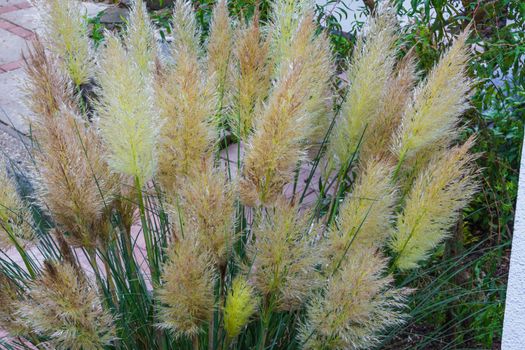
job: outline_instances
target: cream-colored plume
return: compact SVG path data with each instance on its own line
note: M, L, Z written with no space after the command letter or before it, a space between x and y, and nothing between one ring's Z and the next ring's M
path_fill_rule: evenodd
M142 0L135 0L129 15L128 23L125 40L126 49L128 49L130 58L135 62L141 72L147 76L151 70L157 54L157 46L155 36L147 10L146 5Z
M369 349L374 347L380 338L380 334L387 327L401 323L404 315L399 311L404 305L404 301L407 291L402 289L396 289L392 286L393 280L391 276L383 277L386 269L386 260L371 249L363 249L354 252L342 265L339 272L330 277L323 292L318 294L310 303L307 309L307 320L303 326L299 335L299 340L303 345L305 349Z
M90 46L87 24L83 17L84 11L79 1L75 0L34 0L33 2L38 9L42 20L43 35L47 48L57 55L61 60L64 66L64 70L68 73L74 83L77 87L88 82L92 76L94 67L92 59L93 55Z
M319 286L320 280L316 270L316 265L320 263L321 257L320 251L312 248L312 240L315 235L308 223L308 213L299 213L298 209L289 205L284 200L280 200L276 207L264 211L253 229L254 240L247 248L247 259L252 265L247 267L248 273L252 277L256 288L267 303L280 310L294 310L307 300L308 296L315 287Z
M348 194L341 207L335 224L330 233L326 253L332 258L334 266L340 264L342 259L346 259L355 253L364 249L373 250L384 246L388 241L393 230L393 213L396 200L396 193L391 177L393 167L381 161L371 161L361 165L362 169L358 173L358 177L351 193Z
M475 178L477 173L473 166L476 156L468 153L473 144L474 140L470 138L465 144L443 152L434 158L416 180L408 194L403 212L397 217L397 227L392 240L390 246L395 255L395 262L398 267L403 270L417 267L420 262L428 257L432 249L441 242L447 235L449 230L456 220L459 212L469 201L477 189L477 182Z
M350 66L347 72L347 78L350 85L338 119L331 137L328 153L336 157L329 161L331 165L346 167L353 155L357 151L361 141L368 137L368 130L378 116L387 91L387 83L391 76L395 61L396 52L395 41L397 39L395 11L390 3L386 2L378 8L377 14L372 18L358 40Z
M110 35L107 39L107 45L101 57L101 68L98 75L98 79L100 86L99 94L100 98L97 102L96 107L99 117L100 130L108 150L108 162L114 171L136 178L143 184L153 177L157 169L157 143L162 122L154 109L153 93L150 78L144 74L123 47L119 39Z
M418 86L411 102L407 107L404 113L394 146L394 151L400 162L411 159L426 147L445 138L445 144L448 144L457 137L460 128L458 128L459 118L468 107L468 100L471 83L466 72L466 66L469 56L466 44L468 29L457 37L450 49L446 52L424 81Z

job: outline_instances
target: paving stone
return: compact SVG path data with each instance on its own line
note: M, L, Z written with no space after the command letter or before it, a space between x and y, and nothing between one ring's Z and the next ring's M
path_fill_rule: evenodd
M26 106L22 102L22 96L21 87L25 72L21 69L17 69L12 71L0 74L0 121L8 125L12 126L17 130L24 133L27 133L27 126L24 120L24 117L28 116L29 112Z
M18 61L21 57L21 52L26 52L27 46L26 42L23 38L8 31L4 29L0 29L0 48L1 46L0 55L0 65L1 65L15 61ZM13 31L13 28L9 29Z
M5 13L0 15L0 17L25 28L30 30L34 30L38 28L37 12L36 8L28 8L22 9L16 11Z
M25 0L0 0L0 7L6 7L12 5L14 5L26 2Z
M129 9L124 7L111 7L106 9L99 21L104 24L111 29L116 25L122 25L125 21L129 15Z
M106 9L112 5L101 3L83 2L82 5L85 8L87 16L90 18L94 17L100 12Z

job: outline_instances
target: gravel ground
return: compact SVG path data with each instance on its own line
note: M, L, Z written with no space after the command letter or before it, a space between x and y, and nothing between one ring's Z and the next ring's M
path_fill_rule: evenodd
M20 166L24 167L28 165L29 157L27 151L22 141L26 136L18 135L16 131L7 131L9 127L0 124L0 162L10 159Z

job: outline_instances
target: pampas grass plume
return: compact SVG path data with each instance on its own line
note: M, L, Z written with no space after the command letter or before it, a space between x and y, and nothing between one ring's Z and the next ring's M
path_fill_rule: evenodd
M214 292L214 285L216 278L216 274L211 256L202 246L199 240L193 235L188 235L176 242L174 249L170 254L169 260L164 267L163 274L164 285L158 290L158 298L161 303L159 310L160 326L173 332L177 337L186 336L191 338L199 334L203 329L206 323L213 315L212 313L215 307Z
M103 310L96 289L92 287L88 281L78 276L75 268L68 264L46 261L43 275L36 280L29 283L28 298L24 299L17 303L17 309L16 314L27 327L38 334L49 338L48 344L55 349L69 349L73 350L90 349L101 349L111 344L116 338L113 318L108 312Z
M225 268L237 238L235 234L234 225L235 210L234 203L234 188L228 181L225 171L213 167L211 161L201 163L200 170L190 177L185 178L178 193L180 199L178 207L182 208L184 227L183 232L191 231L198 233L203 245L207 248L218 268ZM174 207L172 217L176 217L179 209ZM180 222L177 218L174 222Z
M291 206L283 200L279 200L275 208L271 208L262 216L252 231L256 239L247 249L248 261L253 262L253 266L249 267L250 273L254 281L254 285L266 301L279 310L295 310L304 302L314 287L318 286L319 281L316 269L316 265L321 261L321 255L319 251L314 250L310 244L315 233L311 232L311 228L308 224L308 213L299 213L298 208Z
M16 240L18 244L24 245L31 242L35 239L32 227L31 216L29 210L17 193L16 185L13 179L8 176L4 162L0 161L0 249L7 249L14 244L13 240Z
M231 288L227 295L223 312L224 318L224 328L228 337L231 339L235 338L241 331L244 326L248 323L250 318L256 310L257 306L257 300L254 294L254 290L243 277L238 276L233 280Z
M76 86L78 87L88 82L92 75L93 68L92 53L89 42L88 31L87 25L82 17L83 13L79 0L35 0L33 4L37 7L42 18L43 35L49 49L59 57L63 63L64 69L69 75Z
M340 269L334 276L330 277L323 293L319 293L310 303L307 309L307 320L300 331L299 338L305 349L372 349L379 339L381 331L390 326L402 323L404 316L399 310L403 307L407 290L392 288L393 278L389 276L383 277L386 267L386 259L378 255L372 249L363 249L352 254L342 265Z
M396 202L396 190L392 183L391 175L393 170L392 166L376 160L363 164L351 193L346 197L340 209L336 225L332 228L328 242L327 254L333 257L335 264L339 264L341 259L345 259L359 250L379 248L386 244L392 233L393 216L394 206Z
M226 0L219 0L213 10L212 18L210 26L210 34L207 49L207 53L208 75L214 80L217 93L219 97L218 113L222 113L222 109L228 105L232 87L232 64L231 59L233 48L233 33Z
M229 120L232 127L232 132L236 134L239 139L246 140L253 130L255 122L255 116L267 96L271 81L270 82L271 66L269 60L269 41L262 32L258 22L258 17L255 17L248 26L241 28L237 33L236 43L234 49L235 58L238 63L235 72L234 112Z
M377 116L385 94L385 87L392 73L395 61L396 50L394 43L397 38L395 12L388 2L379 7L376 15L371 19L365 32L359 39L354 52L354 56L347 73L347 77L350 83L346 98L341 108L341 112L331 137L328 153L335 155L336 166L346 166L354 153L358 151L358 147L361 137L366 138L367 130Z
M464 144L445 151L440 155L434 158L416 180L407 196L404 211L397 217L397 228L390 243L390 247L396 255L395 262L398 267L403 270L416 268L421 261L428 257L431 250L447 236L448 231L455 222L459 212L468 202L476 191L477 187L476 176L477 172L472 165L477 156L468 153L473 144L474 140L471 138Z
M142 184L151 179L157 170L157 145L158 137L162 123L153 108L153 93L150 78L144 75L125 50L117 37L111 36L107 40L107 46L103 53L100 71L98 75L100 87L99 93L100 99L96 105L99 116L100 130L108 150L109 156L109 163L114 171L136 178Z
M471 83L466 74L466 65L469 56L466 44L468 33L468 28L458 36L451 47L443 56L424 81L418 86L411 102L404 113L394 146L394 152L402 162L413 157L426 147L445 138L448 144L458 136L458 129L459 118L468 107L468 100Z
M142 0L136 0L133 4L130 12L125 42L131 58L142 72L147 76L151 70L157 54L157 46L155 36L147 10L146 5Z

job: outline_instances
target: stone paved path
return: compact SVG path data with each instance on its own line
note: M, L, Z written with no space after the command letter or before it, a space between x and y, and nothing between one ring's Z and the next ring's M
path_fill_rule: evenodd
M25 76L22 68L23 61L21 55L27 48L28 41L32 39L39 26L36 9L26 0L0 0L0 122L13 128L23 133L27 133L27 126L25 125L23 116L27 115L27 110L21 101L22 94L20 90L21 82ZM108 5L91 3L84 3L87 15L91 17L104 9Z

